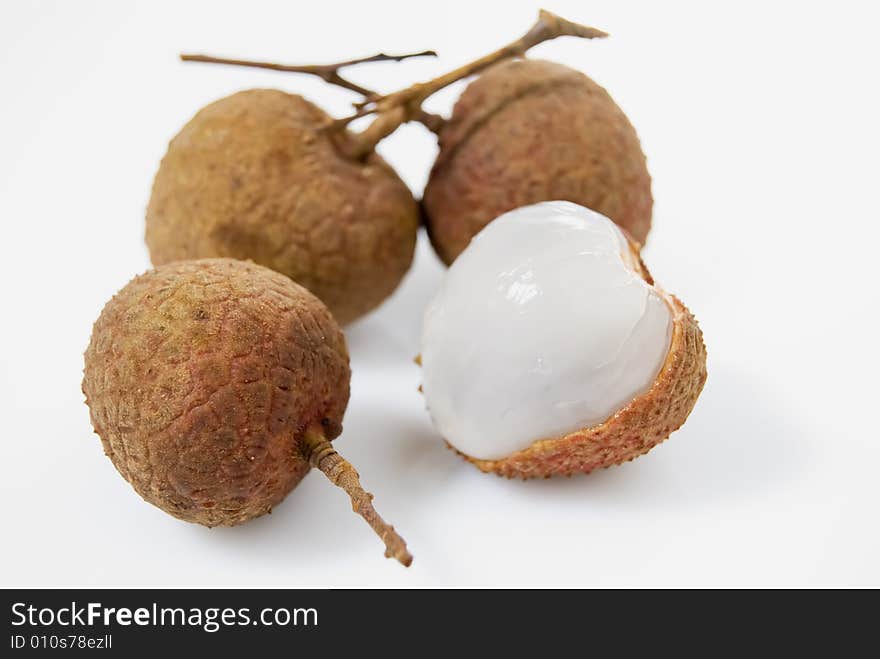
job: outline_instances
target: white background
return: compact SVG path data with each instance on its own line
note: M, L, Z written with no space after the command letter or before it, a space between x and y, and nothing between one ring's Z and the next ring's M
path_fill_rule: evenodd
M548 2L548 9L613 33L604 43L561 38L532 52L582 69L610 90L638 128L654 179L655 225L644 257L659 283L685 300L701 322L709 351L709 382L687 425L663 445L633 463L588 476L537 482L511 482L479 473L445 448L431 426L420 395L416 355L422 310L443 272L422 236L414 268L392 300L347 330L354 372L352 398L337 447L358 467L381 512L405 535L416 557L410 570L382 558L381 544L350 510L346 497L317 474L310 475L273 514L237 528L209 530L175 520L141 501L113 468L91 430L80 387L82 356L94 319L108 297L150 264L143 241L143 215L153 174L169 140L202 104L243 88L268 85L302 93L339 116L356 97L304 76L177 63L180 50L295 62L324 62L374 53L436 48L441 59L370 65L349 72L354 79L386 91L438 74L514 39L531 26L539 6L530 2L235 2L4 2L0 8L0 182L2 321L0 325L0 496L3 502L0 585L527 586L880 585L878 370L875 244L878 238L878 17L868 3ZM431 134L413 124L381 144L381 151L418 195L437 148ZM446 113L463 86L457 85L432 99L428 109Z

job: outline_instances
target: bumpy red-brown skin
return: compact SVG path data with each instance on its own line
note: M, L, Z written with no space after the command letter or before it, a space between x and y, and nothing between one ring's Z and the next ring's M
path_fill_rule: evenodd
M508 210L541 201L566 200L586 206L612 219L643 245L650 229L652 207L651 180L636 132L622 111L603 88L578 71L556 63L538 60L509 60L493 66L470 84L457 102L452 117L439 135L440 150L423 197L424 220L431 240L440 258L449 265L487 223Z
M480 460L463 456L482 470L510 478L531 478L588 473L596 469L629 461L645 453L664 440L684 423L693 408L706 380L706 350L700 329L694 317L677 298L670 297L673 310L673 333L667 358L651 389L636 398L601 425L578 430L562 437L538 440L527 448L500 460Z
M322 426L328 439L338 435L349 394L349 359L343 335L326 307L313 295L284 276L258 265L227 259L174 262L135 278L108 302L94 326L85 361L83 388L94 428L113 464L143 498L180 519L210 526L238 524L268 512L294 488L310 468L298 447L305 429Z
M394 290L411 265L419 221L417 205L406 185L380 157L373 154L363 163L344 157L325 129L331 117L302 97L268 89L242 91L206 106L173 139L156 175L146 217L146 239L154 265L190 258L223 257L249 259L287 275L319 296L343 325L375 308ZM340 143L350 138L344 130L335 136Z

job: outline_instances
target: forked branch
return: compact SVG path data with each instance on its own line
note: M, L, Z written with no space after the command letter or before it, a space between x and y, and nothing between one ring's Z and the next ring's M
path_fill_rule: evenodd
M338 73L340 69L364 63L392 61L398 62L407 59L419 57L436 57L437 53L433 49L418 52L396 55L381 53L367 57L352 59L330 64L308 65L291 65L262 61L227 58L198 54L181 54L180 59L185 62L194 62L258 68L282 72L302 73L316 76L333 85L347 89L363 96L365 101L380 96L377 92L358 84ZM419 108L411 119L423 124L430 130L436 133L441 129L444 122L442 117L425 111ZM361 103L356 103L354 107L360 107Z
M349 90L368 98L378 96L375 92L353 82L339 74L340 69L360 64L373 62L394 61L398 62L407 59L418 57L436 57L437 53L431 49L419 52L397 55L389 55L381 53L367 57L352 59L330 64L306 65L290 65L261 61L226 58L197 54L181 54L180 59L185 62L195 62L227 65L266 69L275 71L308 74L317 76L329 83Z
M543 42L563 36L571 36L590 39L608 37L607 33L598 29L574 23L545 10L541 10L537 21L528 32L513 42L487 55L427 82L417 83L405 89L383 96L370 96L355 106L359 109L352 115L334 123L334 128L345 128L353 120L371 114L376 114L374 121L363 132L356 134L350 149L352 157L361 158L372 152L378 142L395 130L403 123L417 119L423 111L421 105L428 97L457 81L475 74L502 60L523 56L529 49Z

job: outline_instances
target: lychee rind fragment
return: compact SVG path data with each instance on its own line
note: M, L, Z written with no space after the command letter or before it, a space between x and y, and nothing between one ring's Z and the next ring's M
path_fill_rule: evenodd
M510 478L531 478L588 473L596 469L626 462L645 453L664 440L684 423L694 406L706 380L706 351L701 331L694 317L677 298L670 296L673 312L673 335L668 355L652 387L636 398L601 425L577 430L561 437L541 439L528 447L500 460L481 460L461 455L484 472L491 472Z
M223 98L201 109L172 141L155 178L146 218L146 239L154 266L182 259L221 257L249 259L283 273L318 296L343 325L372 310L391 294L411 265L419 220L418 207L406 185L378 155L372 154L362 163L344 155L344 147L350 136L345 130L329 132L330 116L300 96L269 89L251 89Z
M328 310L315 296L286 277L261 266L229 259L174 262L135 278L108 302L95 324L85 359L83 386L93 425L114 465L144 499L180 519L209 526L232 526L268 512L297 485L310 468L299 447L306 429L320 427L328 439L338 436L349 395L349 361L344 336Z
M643 245L650 229L652 207L651 180L637 134L625 115L603 88L579 71L553 62L538 60L509 60L491 67L467 87L455 106L452 117L439 135L440 150L422 198L424 220L435 251L449 265L486 224L508 210L542 201L569 200L606 215Z

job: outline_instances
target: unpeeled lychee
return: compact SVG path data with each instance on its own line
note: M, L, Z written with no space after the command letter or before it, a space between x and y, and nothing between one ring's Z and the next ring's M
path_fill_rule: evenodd
M505 213L479 233L446 273L442 287L426 311L422 339L423 392L435 427L449 444L483 471L524 478L584 472L624 462L645 453L682 425L694 407L706 378L706 351L698 324L680 301L657 286L639 258L638 249L608 218L568 202L544 202Z
M363 161L346 155L351 134L344 130L328 130L331 119L325 112L302 97L268 89L252 89L221 99L200 110L171 142L155 178L146 216L146 240L155 266L182 259L221 257L249 259L285 274L321 298L341 324L351 322L380 304L396 287L412 262L418 224L418 208L408 188L383 160L372 152Z
M403 542L372 508L371 496L362 490L355 471L328 443L339 434L349 395L349 358L343 334L325 306L312 294L283 275L258 265L227 258L175 262L134 278L105 307L95 324L85 359L83 386L95 430L115 467L144 499L180 519L209 526L233 526L269 512L297 485L313 465L350 494L355 511L362 515L385 541L389 554L407 564L411 558Z
M423 206L426 226L435 251L449 265L487 223L507 210L542 201L567 200L592 209L612 219L640 243L644 243L650 228L652 207L651 182L638 138L628 119L604 89L582 73L558 63L538 60L507 60L489 68L466 88L456 105L451 119L439 134L440 149L424 193Z

